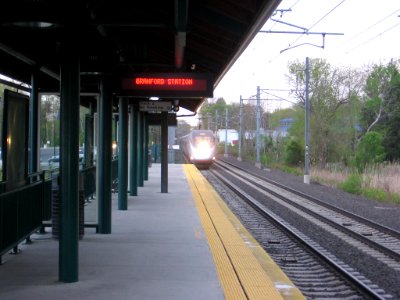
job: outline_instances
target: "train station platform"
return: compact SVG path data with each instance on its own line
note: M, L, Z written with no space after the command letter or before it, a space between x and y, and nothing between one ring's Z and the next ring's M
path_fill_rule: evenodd
M36 234L32 236L33 244L20 244L21 253L17 255L4 255L3 260L4 264L0 266L0 299L97 299L138 299L142 300L169 299L305 299L244 228L219 197L217 193L207 182L193 165L168 165L169 181L168 193L161 193L161 169L159 164L153 164L149 171L149 179L138 191L138 196L128 198L128 210L124 211L117 210L117 194L113 194L112 234L97 234L93 228L85 228L84 238L79 242L79 281L75 283L62 283L58 281L58 241L53 238L49 228L45 234ZM95 205L95 200L89 205Z

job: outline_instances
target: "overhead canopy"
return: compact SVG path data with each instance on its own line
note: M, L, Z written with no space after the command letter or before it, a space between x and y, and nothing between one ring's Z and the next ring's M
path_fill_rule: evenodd
M2 2L0 24L0 73L20 81L30 83L32 72L38 72L40 90L45 91L58 91L59 83L60 53L66 44L79 49L81 60L81 92L98 92L99 79L103 76L112 76L115 83L130 73L202 73L211 75L211 85L214 89L281 1L273 0L215 0L193 1L186 0L144 1L61 1L39 0L8 0ZM190 97L183 95L180 99L180 106L195 112L204 100L204 96Z

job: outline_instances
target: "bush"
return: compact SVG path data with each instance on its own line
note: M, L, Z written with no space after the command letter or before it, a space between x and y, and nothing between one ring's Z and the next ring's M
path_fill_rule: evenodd
M373 199L380 201L385 201L388 196L386 192L380 189L372 188L367 188L369 189L365 189L362 191L362 195L368 198Z
M303 148L298 141L291 139L286 146L285 153L285 164L289 165L290 166L297 166L302 163L304 162L304 150Z
M390 201L396 204L400 204L400 195L392 193L389 196Z
M358 174L350 174L346 180L340 184L339 183L339 188L349 193L360 195L362 192L362 176Z
M385 157L385 153L382 144L382 136L380 133L371 131L365 134L365 135L358 145L356 151L356 156L355 161L357 168L359 172L363 172L367 164L372 163L376 163L383 162Z
M271 155L267 154L261 154L260 156L260 160L262 164L262 165L266 166L271 165L272 161L272 159Z

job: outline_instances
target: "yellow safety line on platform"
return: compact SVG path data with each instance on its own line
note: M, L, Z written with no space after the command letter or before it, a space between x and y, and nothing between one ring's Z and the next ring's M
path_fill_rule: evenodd
M192 165L184 165L184 169L199 213L203 228L207 237L220 281L225 294L226 299L284 299L278 291L254 255L223 211L217 201L220 197L212 187L196 168Z

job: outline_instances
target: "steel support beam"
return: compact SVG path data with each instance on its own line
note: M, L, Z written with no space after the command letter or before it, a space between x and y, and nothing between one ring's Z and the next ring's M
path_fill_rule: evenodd
M111 233L111 174L112 146L112 97L111 82L109 78L103 78L100 87L101 90L99 102L99 133L97 165L98 167L98 204L99 208L98 213L98 233L107 234Z
M38 139L39 117L39 99L37 81L37 76L36 71L31 77L31 90L29 108L29 122L30 122L29 126L30 130L29 132L30 136L29 141L29 149L30 147L29 156L29 172L33 173L38 171L38 167L39 157L38 152L39 154Z
M138 115L137 122L137 126L138 132L137 130L138 137L137 150L138 148L137 156L138 160L136 161L138 162L137 167L137 183L139 187L143 187L144 185L143 172L144 165L144 161L143 163L144 156L143 151L144 153L144 148L143 146L144 142L143 131L144 133L143 126L143 112L138 111Z
M149 126L148 117L147 113L144 117L144 165L144 180L147 181L148 179L149 157L149 150L148 146L149 140Z
M137 153L138 148L137 133L138 132L137 128L138 122L137 124L138 113L137 109L134 105L130 105L130 128L129 132L130 136L130 177L129 175L130 180L129 195L132 196L137 196L137 168L138 157Z
M186 45L186 36L188 13L188 0L175 0L175 27L176 31L175 38L175 66L177 69L181 69L183 65L185 49Z
M161 120L161 193L168 193L168 112L162 112L161 115L162 115Z
M128 99L121 97L119 99L119 113L118 148L119 148L118 155L118 210L127 210L127 192L128 158Z
M63 282L77 282L79 277L78 247L79 235L79 120L80 96L80 69L79 56L75 48L69 46L73 44L70 40L70 44L64 46L61 55L61 70L60 75L61 79L60 96L61 140L60 155L61 159L60 164L60 214L59 257L59 280Z

